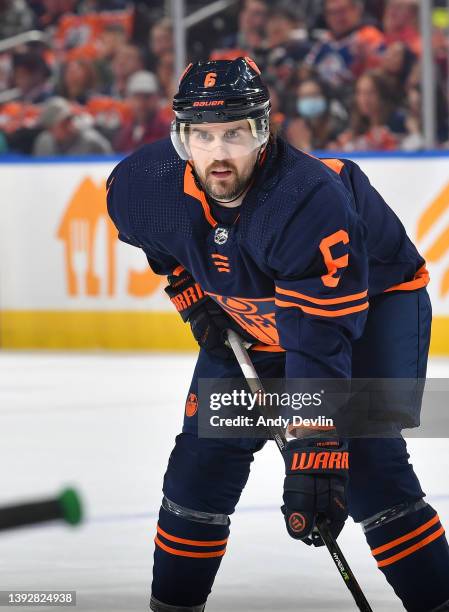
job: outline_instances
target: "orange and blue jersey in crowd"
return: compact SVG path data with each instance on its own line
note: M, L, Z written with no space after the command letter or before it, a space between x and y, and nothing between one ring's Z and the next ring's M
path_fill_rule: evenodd
M115 168L108 181L108 209L122 240L143 249L154 272L158 274L177 274L186 269L197 282L197 291L185 296L187 302L204 293L216 301L255 341L254 349L264 351L286 351L286 376L301 378L351 377L351 343L363 334L371 298L388 292L414 291L426 286L429 278L424 261L407 235L402 223L353 161L332 159L319 160L279 140L271 142L242 205L237 209L227 209L210 202L195 180L190 165L178 157L169 139L145 146L124 160Z
M374 26L367 24L361 24L352 31L336 39L330 32L313 46L306 58L306 63L313 67L317 70L324 81L337 86L352 82L354 78L358 78L365 71L370 68L374 68L378 65L386 47L384 34Z

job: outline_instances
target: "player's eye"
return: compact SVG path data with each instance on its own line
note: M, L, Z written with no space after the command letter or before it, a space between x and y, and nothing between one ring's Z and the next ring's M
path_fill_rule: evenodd
M207 132L197 132L197 139L203 142L209 142L212 138L212 136Z
M239 136L239 131L237 130L228 130L225 135L227 140L237 140Z

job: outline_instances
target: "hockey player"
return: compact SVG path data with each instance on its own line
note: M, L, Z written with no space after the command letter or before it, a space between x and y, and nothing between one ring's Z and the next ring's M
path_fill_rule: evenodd
M255 63L247 57L231 61L202 62L187 66L173 104L175 115L170 139L145 146L119 164L108 179L108 209L123 241L143 249L154 272L169 276L166 290L201 347L188 395L183 426L168 462L155 543L151 609L156 612L202 612L226 548L230 519L246 483L254 453L265 444L260 440L204 439L197 436L197 398L199 378L239 378L240 371L224 341L224 330L232 326L252 343L251 356L261 378L425 378L432 312L426 288L429 278L424 263L400 222L355 163L343 160L319 160L296 150L269 132L269 94ZM436 511L428 503L409 461L404 438L329 440L322 436L292 440L285 451L284 512L289 535L320 545L320 539L312 536L317 513L326 514L332 532L337 537L348 515L361 524L376 562L407 610L414 612L449 611L449 548ZM296 469L298 452L305 461L319 447L320 452L340 453L350 461L334 462L334 469ZM291 520L294 513L303 515L304 521Z

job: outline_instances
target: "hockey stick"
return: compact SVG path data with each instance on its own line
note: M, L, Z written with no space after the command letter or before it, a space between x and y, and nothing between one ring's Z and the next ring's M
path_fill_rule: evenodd
M56 520L61 520L72 525L76 525L80 523L82 519L82 508L80 499L77 492L72 489L64 489L57 498L47 499L3 507L0 507L0 531L4 530Z
M330 531L326 519L322 518L317 521L317 529L347 587L351 593L359 610L363 612L372 612L372 609L341 551L339 546ZM264 393L263 387L242 340L234 330L227 330L227 336L228 340L248 385L253 394ZM281 453L287 445L285 434L281 427L271 426L267 427ZM258 407L262 416L267 416L265 407L260 403Z

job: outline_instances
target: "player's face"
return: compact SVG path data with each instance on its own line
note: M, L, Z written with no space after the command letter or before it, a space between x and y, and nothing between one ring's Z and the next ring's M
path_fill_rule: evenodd
M243 192L251 179L260 146L258 141L253 135L247 120L225 123L193 125L190 130L189 137L189 148L193 165L205 191L213 198L223 202L230 202Z

